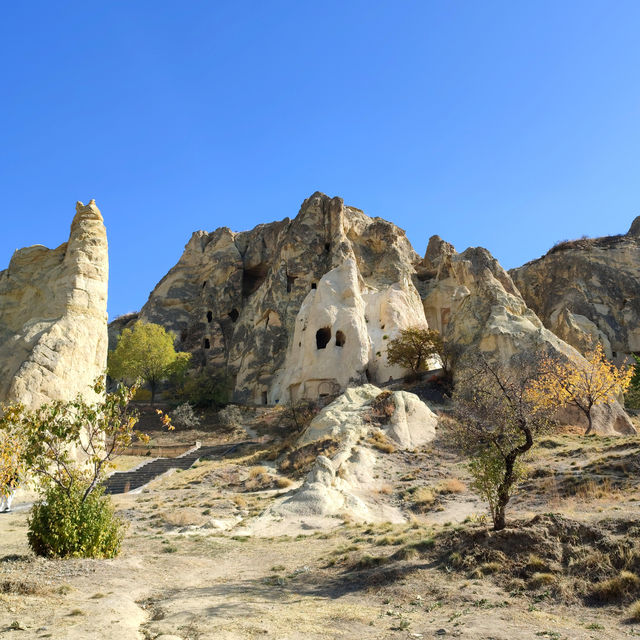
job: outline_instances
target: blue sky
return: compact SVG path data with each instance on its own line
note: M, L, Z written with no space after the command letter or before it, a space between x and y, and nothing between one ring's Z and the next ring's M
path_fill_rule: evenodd
M640 3L636 1L371 1L152 1L52 2L6 3L0 23L1 88L0 105L0 269L7 267L13 249L34 243L55 247L66 239L76 200L95 198L104 215L110 241L110 317L142 307L154 285L178 259L192 231L227 226L238 230L296 214L302 201L317 189L404 227L417 252L424 253L429 236L437 233L458 247L485 245L508 269L539 256L560 239L625 232L640 209Z

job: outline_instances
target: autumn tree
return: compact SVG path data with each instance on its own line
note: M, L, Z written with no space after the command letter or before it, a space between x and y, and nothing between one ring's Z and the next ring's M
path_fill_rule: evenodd
M540 402L530 390L539 373L538 359L515 359L508 366L492 363L481 354L467 355L465 365L459 375L455 393L453 397L455 409L450 426L450 434L454 442L469 458L469 470L473 478L472 487L488 504L495 530L502 530L506 525L506 508L518 484L524 476L523 460L534 445L538 436L551 426L553 409Z
M416 374L426 369L430 359L442 349L443 343L439 332L421 327L415 326L400 330L399 336L389 341L387 348L387 362L391 365L398 365L410 370Z
M115 350L110 352L108 362L108 373L112 379L134 381L138 379L144 380L149 386L151 391L151 403L153 404L158 386L161 381L186 369L192 355L187 352L176 352L174 345L174 337L161 326L153 323L147 323L138 321L132 328L124 329L119 339Z
M607 359L602 345L598 343L595 348L580 359L560 361L558 358L546 357L543 362L543 374L536 382L533 389L539 401L555 407L574 406L585 415L587 422L586 435L591 433L593 426L593 418L592 411L594 407L614 400L627 390L634 373L633 367L618 367Z

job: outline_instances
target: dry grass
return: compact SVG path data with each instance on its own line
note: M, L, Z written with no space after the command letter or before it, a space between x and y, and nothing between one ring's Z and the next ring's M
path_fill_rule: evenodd
M442 494L456 494L463 493L466 489L466 485L462 481L457 478L450 478L440 483L437 488L438 492Z
M368 443L376 449L384 453L392 453L396 451L396 447L382 431L376 429L372 434L367 440Z
M408 494L407 498L410 503L413 510L420 512L426 511L432 507L436 500L436 494L430 487L419 487Z
M165 512L161 515L166 524L173 526L187 526L203 524L204 520L201 513L198 509L187 507Z
M302 446L287 453L279 466L280 471L296 477L300 477L310 471L319 455L323 455L330 458L336 453L339 447L338 441L329 436Z
M637 600L630 605L628 612L628 617L631 622L640 622L640 600Z
M536 572L531 577L528 584L529 588L534 589L538 589L542 587L553 585L557 582L557 577L553 573L545 572Z
M621 571L619 575L599 583L594 586L592 593L593 597L599 602L606 603L619 601L638 591L640 584L640 579L636 574L629 571Z

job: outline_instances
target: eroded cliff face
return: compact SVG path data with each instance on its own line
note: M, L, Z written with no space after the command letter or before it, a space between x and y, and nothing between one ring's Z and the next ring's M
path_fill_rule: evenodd
M194 352L196 364L223 366L235 377L235 399L240 402L274 403L286 401L292 393L312 397L342 389L347 381L382 381L395 373L380 365L382 334L392 338L406 323L427 325L412 282L413 264L419 260L402 230L387 221L367 217L362 211L344 205L343 200L315 193L304 202L296 218L257 226L252 231L235 233L224 227L211 233L195 232L178 263L156 287L139 315L143 320L159 323L177 333L179 348ZM316 332L325 327L332 333L324 347L317 348ZM293 337L299 325L308 325L304 336ZM336 345L337 331L344 333L345 343ZM319 306L327 307L320 321Z
M68 242L53 250L39 245L16 250L7 269L0 273L0 402L20 402L32 408L52 399L71 399L79 392L91 397L90 387L96 377L105 371L107 351L107 316L108 256L106 232L100 211L92 200L87 206L78 201Z
M381 384L406 372L386 364L386 346L403 328L415 325L436 328L461 350L480 349L492 358L508 362L516 353L544 351L562 358L582 358L578 352L545 327L523 298L509 275L484 248L470 248L460 254L437 236L432 237L423 260L414 252L403 231L387 221L369 218L362 211L344 205L343 200L316 193L304 202L296 219L261 225L248 232L235 233L226 228L193 234L178 264L158 284L140 314L140 319L159 323L175 332L179 349L194 352L196 365L223 367L234 377L236 402L269 404L328 395L368 382ZM595 428L602 433L634 431L630 421L617 402L598 409ZM582 417L573 414L566 419L578 424ZM124 325L113 323L113 335Z
M430 240L424 260L417 268L419 287L427 317L450 343L458 346L461 350L476 349L486 354L488 358L508 364L514 355L545 354L560 360L582 361L582 354L545 327L538 317L527 305L509 275L485 248L469 248L460 254L449 244L434 236ZM595 430L600 433L634 433L635 429L619 402L613 402L593 408ZM586 418L577 411L565 411L560 418L563 422L587 426Z
M528 306L535 311L547 328L582 352L586 351L595 341L602 342L608 357L621 362L631 352L640 352L640 216L634 222L626 235L574 241L561 244L555 247L544 256L509 272Z

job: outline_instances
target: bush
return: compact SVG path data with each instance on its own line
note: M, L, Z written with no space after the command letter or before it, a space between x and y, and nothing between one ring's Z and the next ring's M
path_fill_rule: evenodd
M28 543L36 555L47 557L66 557L111 558L116 556L119 552L124 532L123 522L115 516L113 506L110 499L104 495L101 488L95 489L83 500L86 487L76 483L68 491L57 485L51 485L46 491L43 499L34 505L28 521Z
M180 405L173 411L172 411L170 415L173 425L183 429L192 429L197 428L200 424L200 419L195 414L191 405L187 402Z
M215 408L224 406L229 402L233 383L230 377L215 371L205 370L193 376L187 376L183 386L176 394L176 398L180 404L187 402L197 408Z

